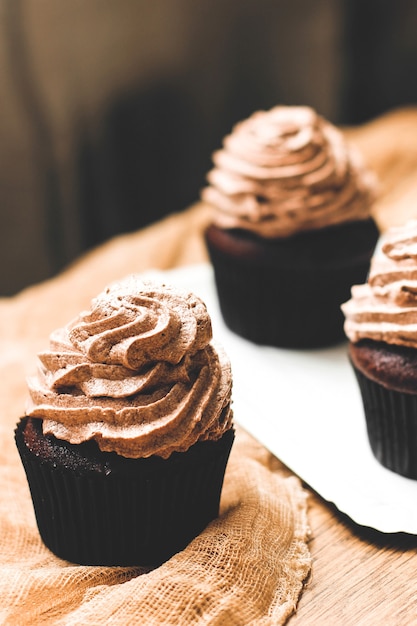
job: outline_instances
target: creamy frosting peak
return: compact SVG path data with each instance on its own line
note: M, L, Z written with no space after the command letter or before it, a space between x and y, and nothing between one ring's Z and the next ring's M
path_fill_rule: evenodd
M342 305L345 318L345 333L353 343L363 339L370 339L403 346L417 348L417 220L409 222L403 226L390 229L383 236L373 258L367 283L353 286L351 292L351 299Z
M349 221L369 218L375 187L375 178L364 166L359 155L353 147L348 145L340 131L308 107L295 107L277 106L268 111L258 111L234 127L231 134L225 137L222 149L213 154L214 167L207 176L209 184L202 192L202 199L215 208L214 222L221 227L246 229L267 238L284 237L310 229L316 229Z
M75 444L94 438L102 450L113 451L127 457L146 457L155 454L166 458L174 451L184 451L198 440L217 439L231 426L231 371L229 361L222 349L213 342L211 321L205 305L199 297L167 285L161 285L132 276L108 287L91 303L91 310L83 312L66 326L51 333L49 350L39 353L39 374L28 381L30 396L27 415L43 419L43 431Z
M91 360L104 363L124 365L133 369L137 369L149 362L156 360L176 364L189 352L193 353L204 347L212 336L211 323L205 306L201 300L191 294L183 294L168 286L161 288L144 282L138 291L137 279L130 277L124 281L112 285L92 301L92 310L84 313L70 325L68 335L72 344L86 354Z

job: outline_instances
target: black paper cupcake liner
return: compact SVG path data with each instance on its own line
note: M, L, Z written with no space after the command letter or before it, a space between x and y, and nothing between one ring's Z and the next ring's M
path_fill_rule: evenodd
M182 549L206 527L208 523L218 516L220 499L225 470L234 438L233 428L226 432L220 440L199 442L183 453L174 453L166 460L156 457L145 459L125 459L113 453L97 453L102 465L71 468L30 450L25 442L23 433L27 418L22 418L15 431L16 444L27 476L39 532L46 546L58 557L81 565L154 566L160 564ZM71 452L80 446L64 445ZM61 442L48 435L58 447Z
M297 251L290 250L291 242L263 243L233 232L225 235L225 241L220 244L216 239L218 233L206 232L206 243L213 268L221 313L227 326L237 334L258 344L289 348L315 348L333 345L346 339L343 328L344 318L340 307L350 296L351 285L365 281L369 268L369 262L376 240L376 230L369 235L370 241L365 251L357 255L352 251L352 259L342 255L331 260L319 258L320 248L318 241L314 243L316 248L311 259L305 250L300 261ZM236 245L232 253L226 244L230 242ZM301 236L296 246L301 247ZM313 235L305 243L313 241Z
M368 436L371 449L375 457L383 466L392 471L408 478L417 479L417 394L412 394L389 389L369 378L352 365L358 382L362 397Z

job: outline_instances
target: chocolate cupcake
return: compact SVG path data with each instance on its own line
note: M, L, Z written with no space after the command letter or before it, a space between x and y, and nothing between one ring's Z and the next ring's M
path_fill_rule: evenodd
M366 284L352 286L351 299L341 306L346 318L345 331L349 341L349 356L361 391L369 441L374 455L383 466L406 477L417 479L417 220L388 231L381 239L381 245L372 260L370 273Z
M131 277L109 287L92 302L91 309L51 335L50 349L39 355L41 365L37 376L28 380L30 400L25 416L18 423L14 436L27 476L40 535L47 547L59 557L78 564L97 565L150 566L160 564L182 549L217 516L225 470L234 437L231 404L231 372L229 360L221 348L212 341L211 321L204 303L193 294Z
M341 132L309 108L277 106L269 111L258 112L235 126L231 134L224 139L223 149L213 155L214 167L208 175L209 186L202 191L202 199L213 207L213 220L204 234L213 268L221 312L228 327L240 335L256 343L281 347L310 348L327 346L344 340L343 319L340 306L349 296L351 285L365 280L371 258L379 233L370 211L374 196L375 180L363 165L359 156L346 142Z

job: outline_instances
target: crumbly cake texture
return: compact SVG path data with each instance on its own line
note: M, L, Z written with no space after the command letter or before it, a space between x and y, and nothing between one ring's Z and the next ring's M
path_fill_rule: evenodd
M207 246L213 266L219 301L223 317L229 328L238 334L258 344L296 348L314 348L335 344L344 340L343 317L340 306L349 295L351 285L355 282L365 280L373 250L378 238L378 230L373 220L369 219L299 234L289 238L266 240L252 233L237 229L227 230L214 225L209 226L205 235Z
M412 394L417 394L417 351L412 348L365 339L355 343L350 342L349 347L349 355L352 362L356 369L369 378L383 386L396 391Z

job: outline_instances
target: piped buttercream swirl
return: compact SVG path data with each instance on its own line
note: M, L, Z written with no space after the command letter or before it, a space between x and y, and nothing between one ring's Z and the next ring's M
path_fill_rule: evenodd
M43 419L43 431L74 444L95 438L102 451L114 451L124 456L136 458L156 455L166 458L174 451L185 451L198 440L217 439L231 426L231 370L229 361L222 348L212 341L211 321L205 305L196 295L165 285L141 281L138 277L130 276L125 280L110 286L92 301L91 309L82 313L65 327L51 333L49 350L40 353L38 374L28 380L30 398L26 415Z
M417 221L411 221L403 226L390 229L383 236L373 258L367 283L353 286L351 292L351 299L341 306L345 317L345 333L352 342L357 342L362 339L369 339L408 347L417 348Z
M292 107L278 106L268 111L258 111L234 127L231 134L224 139L223 148L213 154L214 167L207 176L209 184L202 192L202 199L215 207L214 221L219 227L247 229L267 238L285 237L304 231L338 224L343 222L369 218L375 187L375 176L366 169L357 151L347 143L342 133L309 107L296 106Z

